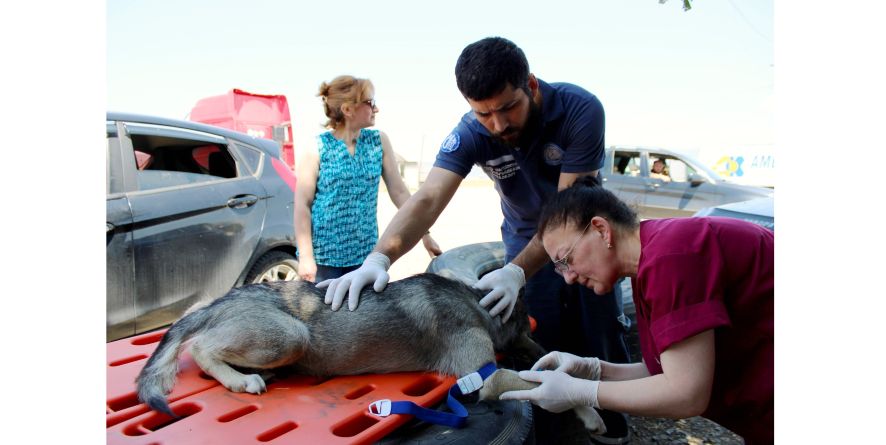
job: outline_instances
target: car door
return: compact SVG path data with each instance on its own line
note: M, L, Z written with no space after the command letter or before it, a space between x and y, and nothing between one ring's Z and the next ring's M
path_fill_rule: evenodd
M646 183L641 174L643 168L641 152L637 150L627 149L607 150L603 171L603 186L614 193L629 205L641 212L645 205L646 195Z
M136 330L140 332L167 324L179 317L184 310L196 302L219 297L231 289L246 266L260 239L266 213L267 194L259 182L232 152L226 139L216 135L164 126L126 123L126 138L120 138L126 168L133 172L137 183L135 189L127 193L133 217L133 245L136 297Z
M135 298L132 232L132 216L128 200L125 194L125 180L117 126L116 122L107 122L106 184L106 221L107 225L106 242L106 335L107 341L135 334Z
M705 177L686 160L674 154L662 152L649 151L645 153L646 160L644 174L647 187L645 206L645 217L650 218L677 217L691 216L700 209L718 204L720 200L716 186L710 179ZM653 174L652 168L656 160L662 161L665 166L664 174Z

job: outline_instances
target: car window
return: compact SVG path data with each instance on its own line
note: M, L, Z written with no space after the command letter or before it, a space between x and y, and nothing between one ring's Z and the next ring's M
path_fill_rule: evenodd
M612 168L612 173L622 175L635 177L640 175L640 152L634 152L616 151L614 154Z
M234 143L234 147L240 157L253 174L258 172L262 154L259 150L239 143Z
M106 126L107 130L106 145L106 193L109 194L121 192L124 188L123 174L123 170L120 164L120 153L118 133L115 121L107 121Z
M130 136L133 144L133 152L137 168L138 190L146 190L204 182L215 181L221 179L239 177L236 162L229 152L226 144L163 136L134 134Z
M690 177L697 174L696 170L686 163L678 158L669 155L649 153L649 174L651 178L660 179L666 182L690 182ZM660 168L656 166L656 161L659 161L664 165Z

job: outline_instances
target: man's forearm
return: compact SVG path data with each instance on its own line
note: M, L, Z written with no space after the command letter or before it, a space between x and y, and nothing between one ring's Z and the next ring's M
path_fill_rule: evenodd
M455 193L459 184L463 178L455 173L434 166L430 172L421 188L402 205L389 224L373 250L386 255L392 263L414 247L434 223Z
M538 241L537 236L533 236L527 245L511 262L523 269L526 280L545 265L550 260L541 243Z
M379 252L387 256L393 263L418 243L435 221L439 213L427 211L422 199L416 194L409 198L400 208L385 230L376 245L374 251Z

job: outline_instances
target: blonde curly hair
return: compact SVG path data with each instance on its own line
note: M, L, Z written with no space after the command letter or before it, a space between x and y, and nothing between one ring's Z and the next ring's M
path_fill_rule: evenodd
M328 119L324 126L330 129L334 129L345 122L345 117L342 111L342 105L349 103L358 104L370 97L374 89L372 82L367 79L358 78L348 75L341 75L328 82L322 82L317 95L323 99L324 112Z

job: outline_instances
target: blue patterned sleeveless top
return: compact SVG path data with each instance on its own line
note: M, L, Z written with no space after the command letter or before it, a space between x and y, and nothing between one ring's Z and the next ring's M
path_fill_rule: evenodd
M378 186L382 171L383 148L378 130L362 129L357 139L354 156L350 155L344 142L336 139L329 130L317 136L320 164L311 218L313 249L316 263L324 266L343 267L361 264L374 247L378 239L377 216Z

